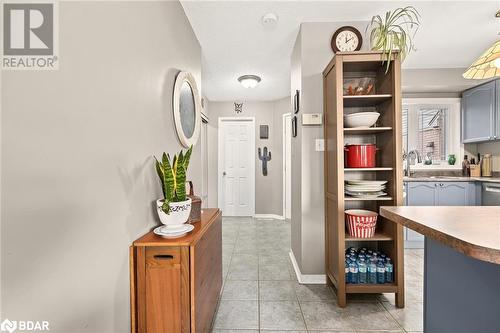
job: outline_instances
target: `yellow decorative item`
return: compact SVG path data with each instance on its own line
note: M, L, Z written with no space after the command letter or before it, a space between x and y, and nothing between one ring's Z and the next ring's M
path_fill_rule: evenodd
M486 79L495 77L500 76L500 40L496 42L484 53L471 65L465 73L463 73L463 77L467 79Z

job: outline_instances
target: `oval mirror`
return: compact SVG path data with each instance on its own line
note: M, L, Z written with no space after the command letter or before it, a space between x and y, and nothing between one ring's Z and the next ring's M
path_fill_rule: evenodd
M173 102L174 122L179 140L184 147L188 147L195 144L198 139L201 120L200 98L194 77L189 72L180 72L175 80Z

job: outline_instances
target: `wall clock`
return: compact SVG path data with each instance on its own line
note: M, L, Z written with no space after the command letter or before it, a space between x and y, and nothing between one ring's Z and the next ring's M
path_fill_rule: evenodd
M362 37L360 32L355 28L351 26L344 26L338 29L337 29L333 36L331 40L331 47L334 52L348 52L357 51L361 49L362 43Z

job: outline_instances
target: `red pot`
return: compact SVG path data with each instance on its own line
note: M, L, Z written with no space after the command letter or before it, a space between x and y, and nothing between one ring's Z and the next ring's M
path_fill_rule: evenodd
M376 164L375 160L375 156L377 149L375 144L357 144L353 145L346 145L344 149L345 151L345 164L347 168L373 168Z

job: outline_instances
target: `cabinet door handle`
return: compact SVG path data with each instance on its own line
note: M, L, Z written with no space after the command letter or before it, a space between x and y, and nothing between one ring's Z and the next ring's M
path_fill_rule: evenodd
M154 259L159 260L171 260L175 257L172 255L164 254L154 255Z

